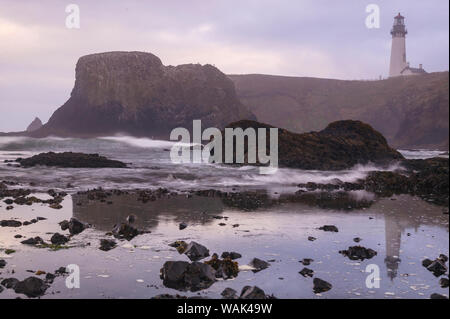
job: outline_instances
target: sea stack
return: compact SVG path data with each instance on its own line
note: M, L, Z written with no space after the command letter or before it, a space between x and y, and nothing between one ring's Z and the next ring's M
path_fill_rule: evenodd
M151 53L137 52L108 52L89 55L81 57L76 66L76 81L69 100L53 114L48 123L34 135L38 137L51 135L64 136L98 136L119 133L141 136L169 139L171 130L178 127L192 128L192 121L199 118L206 127L222 128L228 123L243 119L255 119L254 115L237 98L233 82L213 65L188 64L176 66L164 66L159 58Z
M38 117L35 117L35 118L29 125L26 130L28 132L32 132L37 130L41 128L43 125L41 121Z

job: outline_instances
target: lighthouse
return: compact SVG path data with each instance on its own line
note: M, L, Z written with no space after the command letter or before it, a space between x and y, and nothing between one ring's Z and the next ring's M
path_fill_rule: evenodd
M422 74L426 73L421 64L420 63L419 68L414 68L410 67L409 63L406 59L406 34L408 33L404 21L405 19L399 12L398 15L394 17L394 22L393 26L391 30L392 41L389 76L391 77Z

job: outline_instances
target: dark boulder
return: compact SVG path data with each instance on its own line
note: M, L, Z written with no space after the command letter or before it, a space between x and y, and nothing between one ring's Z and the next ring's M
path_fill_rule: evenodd
M3 286L8 289L14 289L19 282L19 280L15 278L9 278L2 280L0 283Z
M314 273L315 272L311 269L305 267L305 268L302 269L299 273L304 277L313 277Z
M325 225L319 228L319 230L322 230L328 232L337 232L339 231L337 227L333 225Z
M245 286L242 290L240 295L240 299L268 299L267 296L263 290L256 286Z
M437 277L438 277L446 273L448 269L447 269L446 265L440 260L438 259L434 261L426 268L431 272Z
M111 160L97 154L88 154L68 152L60 153L49 152L47 153L42 153L29 158L21 159L19 162L22 167L31 167L39 165L42 166L58 167L71 168L125 168L126 164L119 161Z
M225 259L226 258L230 258L232 260L238 259L242 257L242 255L236 252L223 252L221 256L221 258Z
M7 263L6 262L5 260L1 259L0 260L0 269L5 267Z
M183 229L187 228L188 224L187 226L187 223L183 222L179 224L179 230L183 230Z
M33 246L38 245L44 244L44 240L41 238L37 236L38 237L30 238L29 238L23 241L21 241L22 244L29 245Z
M448 300L449 298L443 295L437 293L433 293L430 297L430 299L439 299Z
M310 258L305 258L299 262L301 263L305 266L307 266L311 264L311 262L315 261L314 260Z
M329 283L319 278L314 278L313 283L314 287L313 288L314 293L319 293L326 292L332 289L332 284Z
M59 224L61 228L61 230L64 230L62 231L69 229L69 221L65 220L64 220L59 223Z
M248 264L255 269L251 270L254 272L258 272L267 268L271 265L267 262L257 258L255 258Z
M209 288L216 280L215 271L212 267L204 263L196 262L191 263L182 261L166 261L161 270L161 278L165 287L176 289L181 291L185 291L189 290L193 292Z
M86 225L77 219L75 218L71 218L68 224L68 229L71 235L76 235L84 231L87 227ZM64 225L65 227L65 224Z
M49 286L42 280L36 277L30 277L26 279L17 283L14 288L14 291L19 294L24 294L28 297L33 298L39 297L43 295Z
M200 260L209 256L209 250L204 246L195 242L190 242L192 243L189 243L185 250L184 254L192 261L196 261Z
M0 226L3 227L18 227L22 226L22 223L20 221L12 220L3 220L1 221L0 222Z
M117 244L114 240L102 239L100 241L100 247L99 249L103 251L108 251L116 247L117 245Z
M225 288L222 292L221 294L224 300L225 299L237 299L240 297L237 295L237 291L231 288Z
M449 286L449 278L441 278L439 282L439 283L442 289L443 288L448 288Z
M63 245L69 241L69 238L61 234L57 233L53 234L50 240L52 244L57 245Z
M121 223L119 224L114 226L114 227L112 231L113 236L118 239L125 239L129 241L140 234L139 230L132 226L127 223Z
M367 248L360 246L352 246L354 247L350 247L346 250L342 250L338 252L343 255L348 257L351 260L360 260L362 261L366 259L370 259L377 255L377 252L369 248Z
M446 273L448 269L446 265L445 264L448 259L448 257L442 254L437 258L437 259L433 261L429 259L425 259L422 261L422 265L435 275L437 277L438 277Z
M52 284L54 280L56 277L57 276L51 273L47 273L45 278L45 282L51 284Z

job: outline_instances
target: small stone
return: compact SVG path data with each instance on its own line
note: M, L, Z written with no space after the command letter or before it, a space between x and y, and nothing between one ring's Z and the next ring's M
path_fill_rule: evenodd
M254 268L253 272L258 272L267 268L271 265L267 262L257 258L255 258L248 264Z
M322 230L328 232L338 232L338 228L336 226L332 225L325 225L319 228L319 230Z
M328 291L332 289L332 284L329 283L319 278L314 278L313 283L314 285L313 290L315 294L320 293Z
M187 226L187 223L183 222L179 224L179 230L183 230L183 229L187 228L188 224Z
M222 259L229 258L232 260L238 259L242 257L242 255L236 252L223 252L221 256Z
M433 293L430 297L430 299L447 299L449 298L445 296L437 293Z
M305 267L305 268L302 269L299 273L304 277L313 277L314 273L315 272L311 269Z
M103 251L108 251L116 247L117 243L113 240L105 239L101 239L100 242L100 247L99 249Z
M264 291L258 287L256 286L245 286L242 290L241 292L240 299L267 299L267 297Z
M299 262L306 266L310 265L314 260L309 258L305 258Z
M439 283L442 289L443 288L448 288L449 286L449 279L447 278L441 278L439 282Z
M231 288L226 288L222 291L221 295L223 296L223 299L238 299L239 297L237 295L237 291Z

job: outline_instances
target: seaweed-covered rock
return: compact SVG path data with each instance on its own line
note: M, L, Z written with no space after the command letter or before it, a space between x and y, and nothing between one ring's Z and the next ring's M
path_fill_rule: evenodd
M29 158L21 159L19 162L22 167L31 167L39 165L42 166L58 167L71 168L125 168L126 164L122 162L114 160L111 160L97 154L90 154L67 152L59 153L50 152L46 153L42 153Z
M400 160L404 157L398 152L389 146L383 135L376 131L369 125L359 121L345 120L331 123L322 131L299 134L291 132L281 128L278 129L278 146L279 166L312 170L340 170L350 168L357 164L365 164L369 162L383 163L387 163L394 160ZM259 128L266 128L266 141L267 145L266 150L270 147L269 129L274 127L269 125L252 121L245 120L228 124L226 128L241 128L245 130L252 127L257 133ZM244 157L245 159L245 165L253 163L248 163L248 153L249 149L246 144ZM226 135L222 133L224 141Z
M221 256L221 258L225 259L226 258L230 258L232 260L238 259L242 257L242 255L236 252L223 252Z
M216 278L230 279L231 278L237 277L239 270L238 263L233 261L229 258L219 259L217 254L213 254L211 260L204 262L209 265L215 270L215 274Z

